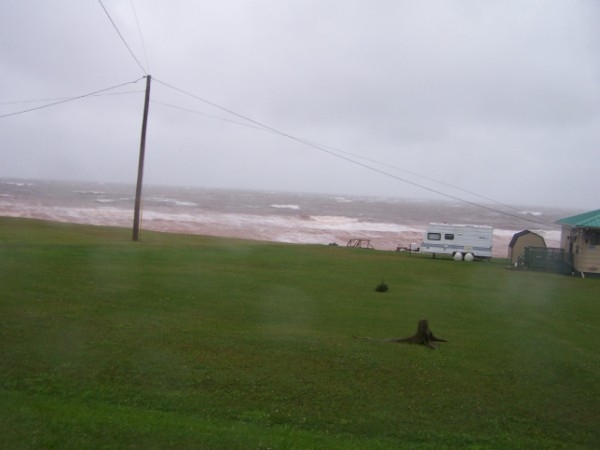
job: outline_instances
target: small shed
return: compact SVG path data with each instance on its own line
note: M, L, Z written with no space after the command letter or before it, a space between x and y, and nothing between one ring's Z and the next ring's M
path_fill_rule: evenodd
M508 263L513 266L517 263L518 259L524 255L526 247L547 247L543 237L529 230L524 230L513 235L508 247Z
M600 274L600 210L596 210L558 220L556 223L562 225L561 234L561 248L564 250L566 262L572 266L573 270L582 274Z

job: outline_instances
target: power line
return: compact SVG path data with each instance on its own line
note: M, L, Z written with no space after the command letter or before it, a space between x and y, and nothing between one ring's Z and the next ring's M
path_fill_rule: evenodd
M200 116L209 118L237 125L265 132L272 132L261 127L239 121L234 120L202 112L179 106L155 100L151 100L151 103L157 104L163 106L174 109Z
M327 147L292 135L262 123L229 109L184 90L157 79L154 79L157 83L181 93L240 118L257 126L260 130L269 131L280 136L285 137L333 156L369 170L405 183L451 199L483 209L540 225L548 225L547 223L528 218L512 213L471 201L462 198L424 185L393 174L386 171L356 160L332 150ZM448 185L450 188L455 186ZM433 181L438 181L431 179Z
M184 90L162 81L155 78L154 77L154 81L164 86L200 101L211 106L219 109L237 117L247 121L256 125L262 129L269 130L281 136L282 132L263 124L248 117L234 111L221 106L215 103L198 96L194 94Z
M30 103L53 102L70 99L73 97L58 97L54 98L36 99L24 100L12 101L0 102L0 106L8 105L25 104ZM127 91L112 93L97 94L89 95L93 97L112 96L122 95L135 94L140 93L145 91L142 90L134 90L130 91Z
M125 46L133 58L144 74L148 74L146 70L135 55L131 48L129 46L121 33L101 0L98 1L118 35Z
M455 185L420 174L416 172L405 169L360 155L325 145L319 144L326 148L342 153L346 154L390 168L402 172L448 187L469 194L511 210L518 211L518 210L509 205L507 205L494 199L487 197L470 190L465 189Z
M132 9L136 24L142 47L144 54L146 65L147 68L148 66L148 71L150 70L150 66L144 38L142 32L141 28L133 0L130 0L131 7Z
M67 98L43 105L27 109L6 114L0 115L0 119L22 114L46 108L69 102L92 96L96 95L100 93L119 88L131 84L135 84L146 77L142 77L136 80L124 83L89 93L73 97Z
M371 162L430 181L474 196L499 205L510 210L519 211L511 206L469 190L411 171L386 163L357 154L345 151L338 148L312 142L312 144L326 148L333 151L345 154ZM270 130L246 123L221 117L166 103L157 101L151 101L157 104L197 115L254 129L275 134Z

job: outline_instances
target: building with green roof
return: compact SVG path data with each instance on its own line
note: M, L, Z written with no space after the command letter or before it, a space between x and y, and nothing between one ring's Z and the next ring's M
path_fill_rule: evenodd
M556 223L562 225L561 236L561 247L564 249L567 262L573 267L574 271L584 274L589 273L600 273L600 210L596 210L558 220Z

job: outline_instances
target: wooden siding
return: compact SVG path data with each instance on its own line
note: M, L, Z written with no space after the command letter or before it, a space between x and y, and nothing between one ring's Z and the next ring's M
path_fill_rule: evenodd
M592 273L600 273L600 245L593 245L590 240L586 241L586 230L577 228L575 229L569 226L563 226L561 236L561 246L565 251L566 256L572 250L572 261L573 267L577 272ZM572 232L574 237L572 245L569 238Z

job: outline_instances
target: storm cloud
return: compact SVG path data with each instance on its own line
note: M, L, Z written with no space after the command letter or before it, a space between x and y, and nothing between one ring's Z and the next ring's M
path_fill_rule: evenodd
M394 1L390 0L320 1L237 0L205 1L106 0L98 2L27 0L2 2L0 36L0 140L0 177L66 179L135 183L146 73L152 76L145 182L155 184L431 198L448 194L473 201L483 201L465 190L508 204L597 208L600 124L600 5L594 1ZM117 89L21 114L12 113L124 84ZM116 32L103 5L132 52Z

